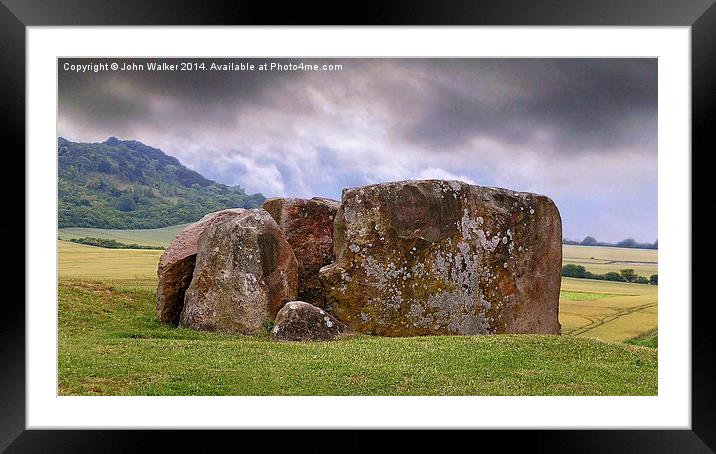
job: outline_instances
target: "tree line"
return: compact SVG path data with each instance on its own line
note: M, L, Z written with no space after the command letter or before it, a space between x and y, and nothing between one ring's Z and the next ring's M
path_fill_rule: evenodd
M640 243L632 238L630 238L614 243L601 242L591 236L586 236L582 241L565 239L561 243L569 245L594 246L614 247L648 249L658 249L658 239L653 243Z
M83 237L81 238L73 238L68 240L75 243L99 247L114 249L139 249L162 250L165 248L161 246L140 245L135 243L125 244L112 239L99 238L93 237Z
M597 274L587 271L584 266L572 264L565 264L562 269L562 276L565 277L579 278L623 282L643 284L658 285L658 274L653 274L648 278L639 275L632 269L623 269L618 272L610 272L603 274Z

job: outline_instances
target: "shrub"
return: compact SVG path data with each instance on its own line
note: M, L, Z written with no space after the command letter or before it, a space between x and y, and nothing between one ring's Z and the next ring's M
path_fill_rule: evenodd
M113 249L140 249L161 250L165 248L161 246L155 246L141 245L134 243L128 244L122 243L112 239L89 237L84 237L80 238L73 238L68 241L80 244Z
M625 282L625 279L622 274L615 272L609 272L601 276L605 277L604 278L604 280L621 282Z
M626 282L631 282L629 283L635 282L638 276L637 275L633 269L624 269L620 271L620 273Z
M581 265L568 264L563 266L562 271L562 276L566 277L581 278L587 278L587 270Z

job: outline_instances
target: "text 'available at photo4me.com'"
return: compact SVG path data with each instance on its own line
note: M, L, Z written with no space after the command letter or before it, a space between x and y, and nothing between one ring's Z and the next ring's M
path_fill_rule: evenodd
M141 72L145 71L152 72L194 71L201 72L205 71L228 72L267 72L278 71L299 72L342 71L344 65L340 63L332 64L321 64L298 61L267 61L255 62L243 60L218 61L196 60L140 60L134 59L130 61L119 60L115 61L94 61L78 63L64 62L61 66L62 71L82 73L89 72Z

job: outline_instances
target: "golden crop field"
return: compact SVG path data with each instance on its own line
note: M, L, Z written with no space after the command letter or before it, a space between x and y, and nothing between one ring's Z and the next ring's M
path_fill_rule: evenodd
M658 286L593 280L585 279L563 278L560 302L560 321L563 335L588 337L612 341L620 341L645 335L656 330L658 326Z
M101 281L113 284L151 288L156 288L157 282L157 264L163 250L117 249L109 249L73 243L66 241L58 241L58 273L60 279L66 279L90 281Z
M656 330L658 325L658 286L583 279L563 278L560 302L560 319L563 335L593 338L610 341L620 341L644 335ZM156 268L162 250L107 249L77 244L66 241L58 241L58 271L60 279L106 282L115 285L155 289L157 281ZM582 263L589 271L596 272L598 266L612 267L607 271L617 271L626 267L636 269L638 274L648 276L647 267L656 272L657 251L598 247L564 246L564 263ZM150 238L139 230L124 237L114 236L109 238L127 242L140 242L138 238ZM161 243L142 243L166 245L171 238L164 232L164 238ZM638 261L651 264L639 269L633 263Z
M653 274L658 274L658 250L626 248L591 246L563 245L563 264L569 263L583 266L589 271L596 274L602 274L613 271L617 272L627 268L634 269L637 274L648 278Z

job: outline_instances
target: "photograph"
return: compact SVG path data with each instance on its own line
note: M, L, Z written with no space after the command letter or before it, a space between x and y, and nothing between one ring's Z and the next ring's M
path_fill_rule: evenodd
M7 158L24 157L24 165L6 164L8 176L24 172L24 304L7 304L4 313L0 426L0 452L137 452L158 443L168 450L201 448L269 430L331 430L357 430L466 430L521 451L547 446L553 451L660 453L714 451L714 339L708 300L693 296L693 285L702 283L693 266L693 170L702 168L694 158L715 147L711 127L716 95L716 0L636 0L627 4L589 0L548 0L538 3L483 1L368 3L347 14L315 4L277 6L240 1L229 4L100 0L0 0L0 68ZM292 437L270 437L274 450L297 445Z
M56 163L57 167L57 396L659 396L658 255L659 59L612 57L220 57L57 57Z

